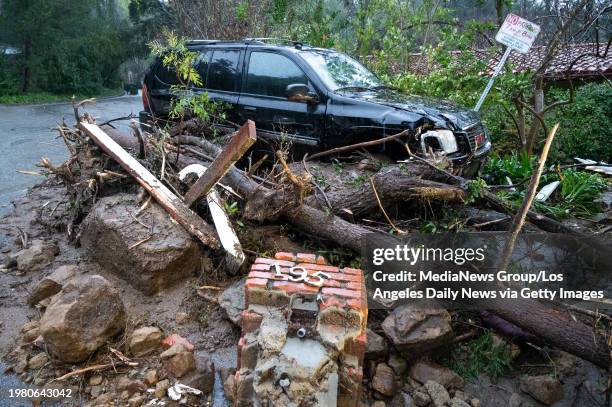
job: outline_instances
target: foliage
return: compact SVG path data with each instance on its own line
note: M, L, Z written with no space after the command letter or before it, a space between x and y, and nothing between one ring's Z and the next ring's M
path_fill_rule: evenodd
M551 122L560 122L560 129L557 139L559 148L552 152L554 158L561 160L567 160L578 157L612 162L612 108L612 85L608 83L591 83L577 88L574 103L559 108L551 118ZM567 90L561 89L553 89L550 93L552 98L556 100L567 98Z
M512 365L511 353L508 345L503 343L495 344L493 340L493 335L491 331L487 330L483 335L469 342L461 344L454 348L448 362L450 368L463 377L470 379L474 379L483 373L496 378L504 374L511 369Z
M12 94L0 94L0 104L37 104L42 103L69 102L73 96L76 100L80 100L92 97L106 97L117 96L123 94L123 89L106 89L104 88L94 94L90 93L84 94L59 94L44 92L35 92Z

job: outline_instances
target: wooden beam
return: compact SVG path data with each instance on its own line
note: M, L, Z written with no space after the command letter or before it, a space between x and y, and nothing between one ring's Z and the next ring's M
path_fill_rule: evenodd
M96 125L82 122L77 126L84 132L101 148L128 172L169 214L175 220L191 234L208 247L219 248L219 241L216 236L214 229L199 216L185 205L181 198L177 196L132 156Z
M200 198L206 195L211 189L227 172L233 164L238 161L255 142L257 140L255 124L252 120L247 120L247 122L237 131L218 157L213 162L208 169L196 182L185 195L184 200L189 208Z

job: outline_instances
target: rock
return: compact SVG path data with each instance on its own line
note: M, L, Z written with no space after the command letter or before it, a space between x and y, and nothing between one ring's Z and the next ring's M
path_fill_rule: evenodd
M157 204L153 202L139 217L140 222L135 222L132 216L139 208L137 195L121 193L102 198L96 203L83 223L80 241L83 247L87 248L102 267L112 270L120 277L145 294L152 294L176 282L194 275L199 268L202 254L197 243L185 229L172 220L168 213ZM133 248L130 246L152 235L151 239ZM141 224L150 225L153 229L152 233Z
M431 398L432 403L434 407L445 407L450 401L450 397L444 386L436 382L430 380L426 382L424 386L427 390L428 393Z
M455 397L451 399L449 405L451 407L471 407L470 404L466 403L465 401Z
M146 401L146 397L142 395L136 395L134 396L128 400L128 403L129 407L139 407Z
M211 394L213 389L214 383L214 375L211 376L196 370L188 373L180 379L181 383L194 388L200 390L205 394Z
M188 318L188 314L185 312L177 312L175 318L177 324L183 324L187 322Z
M428 405L431 401L431 399L428 393L423 392L419 391L415 391L413 394L413 399L417 407L424 407Z
M388 364L394 371L398 376L402 376L405 372L407 369L407 362L404 358L397 354L398 353L393 352L390 356L388 362L387 361Z
M381 394L385 396L389 397L393 396L397 388L396 383L394 370L385 363L379 363L376 368L374 376L372 380L372 388Z
M244 286L246 278L237 281L228 287L219 297L219 304L224 310L229 320L236 325L240 326L242 318L242 311L244 311L245 307Z
M476 398L474 398L470 400L470 403L472 407L480 407L481 405L480 400Z
M23 325L21 330L22 334L22 341L25 343L29 343L34 341L40 334L39 321L32 321Z
M386 339L368 328L366 331L367 337L366 349L365 354L365 358L374 360L381 359L385 357L388 351L388 345Z
M32 291L28 298L28 304L32 306L60 292L63 285L76 275L77 267L74 265L65 265L58 268L50 274L39 281Z
M196 363L196 370L202 375L199 379L199 383L200 387L192 386L202 391L206 394L211 393L214 385L215 377L215 368L214 364L208 354L202 353L198 353L195 355Z
M28 364L28 369L33 370L40 369L50 360L45 352L41 352L29 359Z
M138 380L131 379L125 376L121 377L117 383L117 390L120 392L128 391L128 397L136 393L140 393L146 391L146 386L142 381Z
M415 406L413 398L408 393L404 392L398 392L393 398L389 404L389 407L413 407Z
M383 401L376 401L371 404L371 407L386 407L386 403Z
M409 304L396 308L383 322L382 327L386 335L403 355L409 358L423 353L447 344L452 340L453 334L450 315L445 309L436 309L418 308L417 306Z
M130 338L130 351L135 356L142 356L154 351L160 347L163 335L161 331L158 327L151 326L147 327L142 327L133 331Z
M50 264L59 253L59 248L56 242L51 241L33 240L27 249L24 249L14 255L17 262L17 269L24 272L31 271L38 271Z
M191 371L195 369L195 360L193 352L189 350L186 346L180 343L175 343L174 345L160 355L161 358L167 371L175 377L179 378Z
M442 384L447 389L453 388L456 389L463 389L464 385L464 381L463 378L451 370L447 368L425 360L419 360L409 368L409 376L413 379L423 384L430 380Z
M193 345L188 340L181 336L177 334L171 334L162 341L162 346L167 349L171 347L176 343L180 343L187 347L188 350L192 351L195 349Z
M522 407L523 403L523 401L521 397L518 393L512 393L508 402L508 407Z
M156 370L154 369L150 369L148 370L147 370L144 376L144 383L149 387L153 386L154 385L158 382L158 374Z
M47 309L40 322L40 331L52 354L59 359L67 363L76 363L84 360L100 347L124 328L126 316L124 306L119 293L107 280L98 275L91 275L72 280L66 284Z
M101 395L96 398L91 402L91 406L99 407L114 406L113 397L111 394L107 393Z
M13 370L17 375L26 371L28 367L28 363L27 359L25 355L23 355L15 365L14 365Z
M236 388L236 380L234 375L229 375L225 381L223 382L224 384L224 393L226 397L229 401L233 403L235 398Z
M101 385L93 385L95 386L91 386L90 391L92 398L97 398L103 391L103 389Z
M530 395L535 399L540 402L547 405L551 405L564 398L564 394L563 387L559 381L552 377L544 375L539 376L532 376L521 378L520 385L520 390Z
M160 381L156 384L154 394L156 398L160 399L164 397L165 397L167 389L172 385L168 379L165 379Z
M94 386L96 386L101 385L103 381L103 377L100 375L95 375L89 378L89 385Z

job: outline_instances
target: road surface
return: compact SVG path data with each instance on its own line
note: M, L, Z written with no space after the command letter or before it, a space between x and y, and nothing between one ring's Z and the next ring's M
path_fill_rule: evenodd
M62 139L57 139L57 131L52 130L64 118L69 125L73 125L75 121L72 106L68 104L51 104L20 106L16 105L0 105L0 215L11 207L10 201L24 194L28 188L41 181L41 177L21 174L17 170L38 171L36 164L40 162L41 157L48 157L53 164L59 164L67 158L68 154ZM95 116L99 122L133 113L137 116L142 107L140 96L123 96L99 101L94 105L89 105L84 109ZM127 121L117 123L117 127L127 128Z

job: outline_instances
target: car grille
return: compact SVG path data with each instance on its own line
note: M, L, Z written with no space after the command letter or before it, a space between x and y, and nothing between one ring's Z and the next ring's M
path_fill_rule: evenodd
M474 151L484 145L486 140L485 135L485 131L484 127L482 123L478 123L468 127L464 130L470 147L470 151Z

